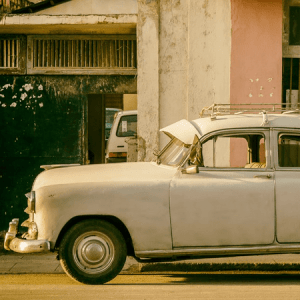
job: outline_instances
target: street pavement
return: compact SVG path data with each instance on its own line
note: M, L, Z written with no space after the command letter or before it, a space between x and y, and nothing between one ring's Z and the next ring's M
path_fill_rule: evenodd
M287 271L300 272L300 254L282 254L280 255L241 256L236 257L210 258L163 263L138 263L133 257L128 257L121 273L126 274L153 273L176 272L196 272L241 271L248 271L263 272L268 271L285 272ZM3 245L3 239L0 239L0 274L60 274L64 273L57 258L55 253L35 254L21 254L4 250Z
M183 299L228 300L281 300L285 299L290 300L300 300L300 274L228 274L170 273L167 274L133 274L119 275L111 281L103 285L97 285L93 286L81 284L73 280L64 274L16 274L0 275L0 300L62 300L75 300L97 299L114 300L119 299L142 300L179 300Z
M124 274L154 273L175 272L202 272L235 271L256 271L254 272L267 271L285 272L287 271L300 272L300 254L285 254L283 255L274 255L252 256L233 257L223 258L204 259L190 260L167 263L155 263L141 264L136 262L134 258L128 257L122 272ZM0 254L0 274L56 274L64 273L57 258L55 253L39 254L20 254L7 251L2 251Z
M79 284L64 274L55 253L37 254L20 254L4 250L0 239L0 299L20 300L37 299L98 299L100 294L102 299L213 299L281 299L300 299L300 254L249 256L190 260L171 263L161 263L139 264L132 258L128 258L120 275L105 285L101 286L90 286Z
M119 299L142 300L179 300L183 299L187 300L191 299L220 300L281 300L285 299L290 300L300 300L300 275L290 274L228 274L170 273L168 274L133 274L119 275L111 281L103 285L97 285L93 286L81 284L73 280L64 274L18 274L0 275L0 300L62 300L75 300L97 299L114 300Z

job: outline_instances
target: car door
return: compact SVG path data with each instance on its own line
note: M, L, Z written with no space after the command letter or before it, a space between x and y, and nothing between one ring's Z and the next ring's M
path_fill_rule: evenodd
M277 240L280 243L289 243L300 242L300 161L300 131L295 129L279 129L274 130L272 139L274 143L275 161L275 169L276 187L275 191L276 195L276 206Z
M260 129L246 132L241 130L227 132L223 131L201 139L204 164L196 174L184 174L180 172L172 181L170 187L170 207L173 248L187 247L245 245L264 245L273 243L275 234L274 183L274 176L271 164L269 145L270 138L269 131Z

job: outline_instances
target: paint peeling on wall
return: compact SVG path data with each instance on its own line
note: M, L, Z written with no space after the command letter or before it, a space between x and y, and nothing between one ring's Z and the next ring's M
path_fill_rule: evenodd
M249 90L248 94L247 94L249 98L261 98L265 97L269 98L274 96L274 90L277 88L271 83L273 79L274 78L269 78L265 79L259 78L254 79L250 78L249 81L250 81ZM268 101L267 98L266 101Z
M37 92L39 94L38 98L42 98L43 94L41 94L42 89L43 91L43 86L40 84L35 86L30 83L24 83L21 88L17 87L16 89L13 84L5 84L1 87L0 85L0 88L2 92L0 96L2 99L2 103L1 107L4 108L16 108L18 104L20 106L26 105L25 106L25 108L29 109L30 108L34 109L36 108L38 103L34 102L33 102L29 99L36 98L36 94ZM44 106L39 105L40 108Z

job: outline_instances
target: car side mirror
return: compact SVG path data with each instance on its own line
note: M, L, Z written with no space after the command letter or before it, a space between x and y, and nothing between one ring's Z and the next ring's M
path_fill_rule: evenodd
M194 165L190 166L185 167L187 168L182 168L181 170L182 174L194 174L199 173L199 169L197 165Z

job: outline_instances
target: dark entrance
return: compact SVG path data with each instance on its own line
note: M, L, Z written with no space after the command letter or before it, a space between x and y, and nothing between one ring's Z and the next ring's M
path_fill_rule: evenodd
M109 135L110 128L113 120L113 116L114 112L112 109L119 109L123 110L123 94L89 94L88 97L88 158L90 164L94 164L105 163L105 155L106 141Z

